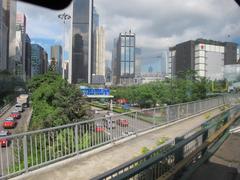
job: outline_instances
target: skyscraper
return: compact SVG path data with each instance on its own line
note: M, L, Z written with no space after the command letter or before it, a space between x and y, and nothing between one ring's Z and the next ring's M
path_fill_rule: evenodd
M53 45L55 46L51 46L51 58L54 58L56 60L57 64L56 67L57 65L56 69L59 74L60 74L64 73L62 72L62 68L63 64L62 57L63 52L62 51L62 47L59 45Z
M128 85L133 83L134 82L135 72L135 33L132 33L131 30L129 32L121 33L120 33L117 44L117 61L116 66L117 64L117 70L116 74L117 78L117 84Z
M31 78L31 40L29 36L28 35L27 33L25 36L25 66L26 78L29 79Z
M18 12L16 18L16 54L16 74L21 78L24 80L26 80L26 71L25 67L26 67L25 63L26 63L25 51L25 47L26 25L26 16L22 13Z
M5 23L8 29L8 43L7 50L8 66L8 70L13 73L15 73L15 67L16 49L16 12L16 1L3 0L3 8L6 14Z
M8 44L8 29L6 25L6 21L5 18L6 20L5 12L3 8L3 4L2 0L0 0L0 71L8 69L7 68L7 58L8 52L7 54L8 46L7 48Z
M44 49L44 48L37 44L32 44L31 47L31 66L32 64L31 71L31 77L35 76L36 75L43 74L47 72L48 64L48 56Z
M105 60L106 62L105 55L105 35L104 28L102 27L97 27L96 30L96 43L95 41L96 45L96 75L100 75L105 76L105 68L106 64Z
M72 43L70 52L69 73L69 82L74 84L82 82L91 83L91 79L92 55L92 18L93 4L92 0L73 0L72 7L72 39L71 37Z
M96 63L97 53L96 55L97 51L96 53L97 49L97 36L96 31L99 27L99 13L98 15L97 11L95 7L93 7L93 20L92 25L93 23L92 30L92 38L93 36L92 41L92 62L91 71L92 75L95 74L96 74Z
M118 74L117 61L117 39L115 38L113 42L112 58L112 82L113 84L117 84L117 76L119 73Z
M99 28L99 15L96 9L96 7L93 7L93 31L95 31L98 26Z

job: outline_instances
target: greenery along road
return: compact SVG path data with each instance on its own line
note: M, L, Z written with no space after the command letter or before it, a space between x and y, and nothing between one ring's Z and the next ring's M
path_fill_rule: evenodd
M157 105L155 104L173 104L186 102L193 101L206 98L206 94L210 91L211 83L207 79L203 78L197 77L196 72L192 71L188 71L181 73L178 78L172 80L168 79L163 81L159 81L141 85L137 85L128 87L118 87L112 88L112 95L116 98L126 98L132 104L137 103L143 108L147 108L152 107Z
M84 121L87 117L87 111L89 108L85 100L82 96L79 90L76 86L68 84L67 80L63 80L61 76L51 71L46 74L34 77L31 81L28 82L28 88L30 89L32 105L33 109L33 115L30 124L30 130L39 129L57 126L65 124L74 122L80 119Z

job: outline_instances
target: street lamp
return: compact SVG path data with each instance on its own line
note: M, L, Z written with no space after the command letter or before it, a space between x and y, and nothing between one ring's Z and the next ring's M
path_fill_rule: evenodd
M64 79L63 64L65 56L65 26L67 21L71 19L71 16L69 14L63 13L64 14L60 14L59 13L58 18L62 20L63 24L64 31L63 40L63 50L62 57L63 55L62 60L62 66L61 64L62 68L62 76Z

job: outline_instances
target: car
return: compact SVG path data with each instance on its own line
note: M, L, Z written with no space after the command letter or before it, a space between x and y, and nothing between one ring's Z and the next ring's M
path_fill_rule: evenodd
M102 124L98 123L96 124L95 125L95 131L98 132L104 132L105 130L105 128Z
M15 128L17 124L17 123L16 119L12 117L9 117L5 119L3 123L3 128L7 129L8 128Z
M112 120L112 123L110 119L105 119L104 124L104 126L108 128L109 130L111 127L111 125L113 129L116 128L116 121L114 120Z
M21 114L17 111L12 111L10 115L10 117L17 118L15 119L20 119L21 118Z
M135 134L135 132L133 131L125 131L127 132L122 132L122 135L125 136L129 136Z
M129 125L129 121L126 119L118 119L117 122L118 125L121 126L125 127Z
M0 132L0 145L1 147L5 147L9 146L10 142L11 141L7 138L5 137L10 135L12 134L8 131L4 130L1 131Z
M16 104L15 107L15 111L22 112L23 112L23 108L22 104Z

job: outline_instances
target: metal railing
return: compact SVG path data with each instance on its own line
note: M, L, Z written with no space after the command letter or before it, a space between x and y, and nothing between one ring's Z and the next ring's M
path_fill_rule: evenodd
M1 178L6 178L15 176L41 167L57 161L61 160L106 144L137 133L171 122L190 116L191 116L210 109L221 106L231 101L231 97L223 96L225 97L220 97L193 102L173 105L165 107L160 107L148 109L110 116L109 119L101 118L85 121L75 123L62 126L39 130L3 137L8 140L8 146L4 147L0 147L0 170Z
M162 145L144 155L141 156L133 160L127 162L96 177L92 178L92 180L119 179L117 180L135 179L140 180L166 178L166 173L171 174L174 170L176 173L179 168L179 162L187 159L191 156L190 162L195 162L202 157L206 150L209 145L213 145L219 137L220 138L224 133L226 131L221 129L228 123L232 123L237 117L233 120L232 116L238 113L238 118L239 116L240 105L230 110L225 111L213 118L207 123L203 124L195 129L173 140L169 140ZM199 149L196 154L195 153L193 157L193 152L197 150ZM214 135L217 131L218 136ZM211 137L211 141L207 140ZM208 144L205 142L209 141Z

